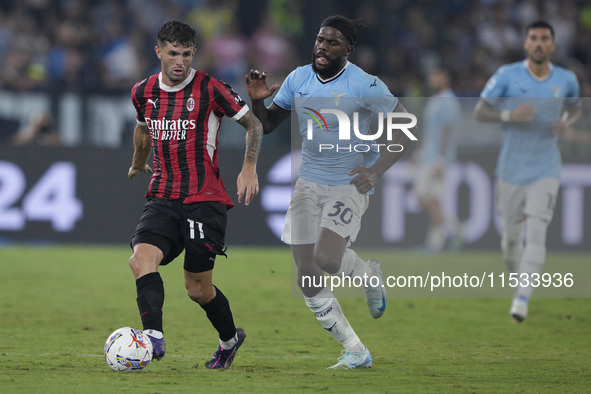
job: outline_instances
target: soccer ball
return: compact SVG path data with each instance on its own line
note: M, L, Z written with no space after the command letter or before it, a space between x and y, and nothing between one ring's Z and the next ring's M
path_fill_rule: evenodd
M104 353L106 361L110 368L118 372L138 371L146 368L152 359L153 353L153 349L152 344L148 336L138 329L130 327L123 327L113 332L108 338L104 347Z

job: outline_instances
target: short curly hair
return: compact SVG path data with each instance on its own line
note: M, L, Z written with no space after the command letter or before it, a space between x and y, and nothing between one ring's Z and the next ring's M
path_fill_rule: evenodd
M158 46L162 47L169 43L175 44L188 47L196 47L196 31L189 25L176 20L172 20L163 24L159 30L157 36L157 40Z

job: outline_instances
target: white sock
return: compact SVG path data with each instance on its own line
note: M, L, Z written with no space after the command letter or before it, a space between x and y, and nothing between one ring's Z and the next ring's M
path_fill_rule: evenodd
M341 266L334 276L341 276L343 273L345 277L350 277L353 279L357 277L362 277L363 279L364 275L370 276L372 275L370 267L367 263L358 256L356 252L351 249L346 248L343 255L341 262Z
M238 341L238 339L237 332L234 337L227 341L222 341L220 338L219 342L220 346L224 349L229 349L235 345Z
M147 334L157 339L162 339L163 337L163 333L157 330L153 329L150 329L143 331Z
M522 287L518 287L516 294L516 298L525 298L530 299L535 288L532 285L532 274L541 274L545 260L546 252L545 240L548 223L538 218L532 217L528 217L526 221L526 244L522 259L519 268L520 278L520 284L523 279L521 274L527 274L525 276L529 282L529 286Z
M446 240L444 226L431 226L428 231L427 236L426 243L429 249L433 251L442 251Z
M304 297L306 303L324 329L328 331L336 340L340 342L347 351L354 352L361 352L365 350L365 346L363 345L344 315L338 301L329 289L325 287L315 297Z

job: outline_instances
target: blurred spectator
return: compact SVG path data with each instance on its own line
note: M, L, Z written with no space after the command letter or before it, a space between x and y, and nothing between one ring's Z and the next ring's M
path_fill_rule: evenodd
M100 79L102 88L126 91L145 75L150 71L145 68L146 63L142 62L142 37L135 31L128 35L124 34L122 27L123 26L113 21L108 27L110 35L110 40L106 43L100 64Z
M280 30L274 18L270 16L263 18L263 23L258 30L255 31L250 41L252 51L250 52L252 56L251 63L259 69L265 70L268 74L286 77L289 72L297 65L296 58L295 47Z
M509 13L505 3L499 2L492 6L489 14L479 26L477 32L480 44L487 52L489 56L487 63L488 68L491 73L498 68L499 65L506 62L508 58L516 57L522 53L522 41L521 33L516 27L509 22Z
M540 0L523 0L514 7L515 18L519 25L523 27L536 20L542 19L542 5Z
M96 78L90 70L89 64L91 61L84 50L86 41L83 26L76 22L69 20L60 24L55 28L54 44L48 54L47 59L47 64L50 82L50 86L61 90L74 91L81 91L96 88L97 84Z
M428 71L436 67L444 67L457 76L456 93L461 96L477 96L486 78L499 64L522 57L523 27L535 19L547 19L555 28L558 45L552 61L563 63L577 59L581 64L581 75L591 75L591 6L584 0L370 0L309 3L299 0L0 0L0 88L7 91L28 92L45 92L50 95L56 119L63 133L66 129L57 99L63 92L83 93L85 98L94 93L126 93L139 78L160 68L154 53L153 34L165 20L176 19L190 22L200 34L195 66L214 73L240 91L243 77L251 66L263 68L280 81L292 67L310 62L309 42L317 33L317 22L327 15L340 13L353 18L359 18L362 26L357 30L365 45L356 49L351 60L385 81L393 93L400 96L426 95L427 89L425 82ZM82 122L87 122L86 103L70 101L69 108L79 108ZM80 138L82 143L93 143L93 138ZM67 119L72 130L79 126Z
M546 18L549 23L553 26L555 33L556 48L553 55L556 62L560 62L571 55L577 32L577 26L574 22L577 16L577 9L574 0L561 0L560 2L553 0L547 2Z
M303 3L302 1L285 0L269 0L267 9L270 17L275 21L275 25L278 26L285 35L293 40L299 40L303 35L303 27L304 27L302 11Z
M187 19L188 7L203 7L204 0L194 0L190 1L186 0L129 0L123 1L119 0L115 0L116 3L120 3L123 8L121 15L124 15L129 20L129 24L142 29L151 40L163 22L174 19L181 20ZM152 53L150 58L154 57Z
M197 57L200 64L200 69L205 70L216 76L225 82L235 86L237 82L242 82L247 68L247 62L246 58L247 48L247 40L238 31L236 25L231 25L221 34L214 36L209 40L204 43L204 49L203 53L197 53Z
M0 82L2 86L12 90L21 91L34 89L42 86L45 82L45 70L42 65L33 61L33 57L28 48L10 47L3 60L0 70Z
M5 0L0 3L0 64L10 67L2 73L2 86L19 89L33 89L57 85L52 81L69 81L68 89L110 88L119 86L156 67L152 54L154 44L148 37L165 19L187 19L199 31L203 52L222 59L207 59L211 68L224 70L230 80L246 71L253 59L244 60L244 46L251 45L259 62L264 61L266 68L291 68L281 63L301 64L309 61L309 53L298 52L298 42L316 32L303 33L305 19L316 18L319 10L325 13L342 13L359 18L364 25L359 31L366 43L354 60L370 66L372 71L398 84L408 85L399 75L408 73L408 68L419 68L422 81L426 72L434 66L444 66L461 76L478 67L491 67L521 54L521 29L533 19L546 18L555 26L558 44L557 61L573 56L584 62L588 73L591 43L591 16L591 7L579 0L479 0L448 0L435 3L428 0L368 0L361 3L349 0L333 4L321 4L318 9L306 7L302 0L125 0ZM100 74L100 79L80 78L67 75L72 69L75 74ZM26 75L25 80L6 84L15 75ZM398 91L418 91L414 86L399 86ZM19 54L9 55L8 48L19 47ZM121 54L131 55L131 61L121 61ZM248 11L254 5L259 11L258 15ZM463 91L478 91L466 87Z
M12 137L12 144L15 146L21 146L34 144L44 146L58 146L61 144L60 140L60 136L52 116L46 112L41 112L32 116L28 124Z
M190 12L188 16L188 22L200 32L202 39L206 42L212 39L216 36L225 34L232 26L236 24L235 18L238 17L234 12L238 9L236 0L206 0L204 4L194 7Z

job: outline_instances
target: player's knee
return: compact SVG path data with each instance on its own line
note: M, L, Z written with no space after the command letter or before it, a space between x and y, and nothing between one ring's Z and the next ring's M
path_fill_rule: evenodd
M163 259L163 253L157 246L141 244L134 247L133 255L129 259L129 265L136 279L151 272L156 272Z
M505 222L503 225L503 231L501 241L501 247L503 252L511 254L515 252L519 253L523 248L523 228L522 224L514 224Z
M533 217L528 217L526 221L526 251L531 258L542 261L545 257L546 251L546 236L547 228L549 223L541 218Z
M135 253L129 258L129 265L136 279L144 275L142 275L145 270L145 264L143 260Z
M515 251L517 250L520 245L520 244L519 240L508 238L510 237L502 237L501 243L501 247L504 253L506 254L510 254Z
M545 244L546 240L547 228L549 223L541 218L533 217L528 217L526 221L526 244Z
M188 281L185 285L187 290L187 294L190 299L195 302L201 305L207 304L210 301L215 297L214 288L212 285L205 285L204 283L197 281Z
M195 284L191 285L186 285L187 293L188 296L191 300L200 304L204 304L204 296L203 287L199 284Z
M320 251L315 253L314 258L316 265L326 272L333 274L337 272L340 266L342 256L337 256L333 253L331 253L324 251Z
M523 243L521 235L517 236L517 237L504 233L502 237L501 243L501 247L503 254L503 259L507 266L510 272L517 272L518 266L523 254Z
M149 273L157 271L159 263L159 260L154 259L147 256L138 252L134 252L134 254L130 257L129 261L129 265L136 279Z

